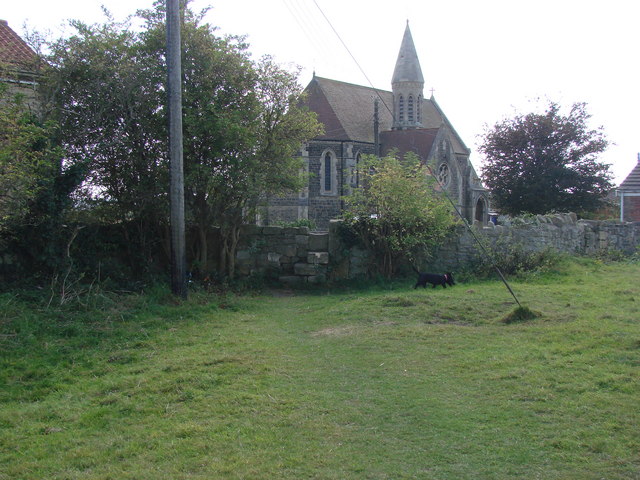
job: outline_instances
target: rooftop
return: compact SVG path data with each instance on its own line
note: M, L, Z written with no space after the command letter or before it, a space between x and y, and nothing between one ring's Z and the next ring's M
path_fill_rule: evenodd
M37 57L36 53L29 46L19 35L10 28L6 20L0 20L0 63L21 69L30 69L33 65Z

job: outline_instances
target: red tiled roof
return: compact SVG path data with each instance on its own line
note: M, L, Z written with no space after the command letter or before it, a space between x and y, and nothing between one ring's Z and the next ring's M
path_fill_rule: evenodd
M20 36L13 31L5 20L0 20L0 62L11 66L27 68L32 67L36 58L36 54Z

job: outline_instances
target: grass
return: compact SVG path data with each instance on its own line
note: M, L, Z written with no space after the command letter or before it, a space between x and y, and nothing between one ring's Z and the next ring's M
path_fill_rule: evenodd
M94 303L47 309L17 293L0 295L0 479L416 479L631 479L640 477L640 384L640 265L579 259L557 266L554 272L521 278L512 285L522 304L537 316L505 323L516 307L501 282L468 282L449 289L412 290L412 281L383 288L284 293L218 298L196 292L186 304L173 304L162 291L124 297L97 296Z

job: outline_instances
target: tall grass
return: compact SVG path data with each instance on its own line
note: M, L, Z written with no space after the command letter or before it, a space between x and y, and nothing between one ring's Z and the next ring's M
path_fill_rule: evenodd
M539 316L522 321L504 322L515 306L501 283L489 281L460 283L453 288L412 290L413 282L369 288L267 293L261 295L223 298L197 293L186 303L176 303L161 289L146 295L112 296L103 292L93 302L69 302L55 307L17 293L0 295L0 479L159 479L301 479L412 479L542 478L547 479L628 479L640 477L639 387L637 374L640 363L640 264L607 263L584 259L563 263L547 273L520 277L512 284L522 303Z

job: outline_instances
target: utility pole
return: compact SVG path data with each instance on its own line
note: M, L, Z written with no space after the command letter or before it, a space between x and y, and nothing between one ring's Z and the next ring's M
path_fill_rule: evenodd
M182 108L181 50L180 27L180 0L167 0L166 26L167 30L167 77L169 128L170 178L170 216L171 238L171 289L173 294L182 298L187 299L184 197L183 152Z
M376 157L380 157L379 130L379 105L378 98L375 98L374 101L374 153Z

